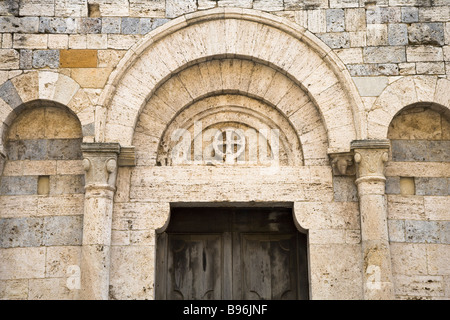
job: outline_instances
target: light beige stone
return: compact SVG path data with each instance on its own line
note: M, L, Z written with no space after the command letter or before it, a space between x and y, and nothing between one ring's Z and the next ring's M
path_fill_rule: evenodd
M0 249L0 257L2 262L0 266L0 280L4 280L28 278L45 278L45 258L46 248L40 247L34 248L18 248Z

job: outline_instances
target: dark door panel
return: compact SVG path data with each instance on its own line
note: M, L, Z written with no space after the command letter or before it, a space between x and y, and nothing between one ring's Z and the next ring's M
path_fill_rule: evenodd
M306 235L297 231L293 222L292 209L282 208L177 208L172 210L170 223L166 231L157 237L156 292L157 299L213 300L226 299L308 299L308 279L306 255Z

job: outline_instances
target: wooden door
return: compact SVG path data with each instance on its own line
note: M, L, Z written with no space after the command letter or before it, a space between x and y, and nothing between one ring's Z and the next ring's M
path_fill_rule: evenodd
M291 209L280 208L178 208L172 210L170 224L166 231L158 236L157 243L156 298L162 299L207 300L234 299L239 300L252 299L308 299L306 236L296 230L293 222Z

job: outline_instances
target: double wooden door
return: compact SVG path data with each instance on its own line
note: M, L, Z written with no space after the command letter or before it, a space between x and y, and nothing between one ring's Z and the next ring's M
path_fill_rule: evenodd
M308 299L308 284L306 235L297 231L292 218L292 209L282 208L172 208L169 227L157 237L156 287L156 299L214 300L297 299Z

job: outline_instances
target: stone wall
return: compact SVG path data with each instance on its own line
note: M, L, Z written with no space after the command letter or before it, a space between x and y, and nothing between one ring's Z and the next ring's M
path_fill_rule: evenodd
M137 168L119 167L112 224L110 299L153 299L155 242L155 231L167 222L171 202L182 201L292 202L298 222L309 231L311 297L319 299L362 298L361 226L355 173L333 174L326 151L326 135L333 132L333 142L352 136L363 139L390 139L392 150L386 168L389 237L396 299L440 299L450 297L449 242L450 142L450 6L448 0L196 0L31 0L11 1L0 1L0 118L3 128L0 155L6 158L0 184L0 299L75 299L79 297L76 266L80 266L84 199L84 175L80 144L121 135L116 132L124 122L134 125L130 134L136 147ZM245 65L257 66L261 82L244 90L242 80L250 82L250 77L208 61L177 73L169 65L171 81L161 81L160 93L149 98L142 80L134 75L124 79L122 89L133 93L118 97L120 111L107 120L113 124L106 134L99 133L107 117L102 101L108 101L108 93L117 89L111 80L126 69L128 59L142 57L149 52L139 48L149 32L156 32L177 18L214 8L233 8L244 16L247 8L271 14L282 25L292 24L311 38L320 40L321 56L325 61L338 57L337 69L347 75L354 87L362 106L357 112L362 124L351 133L345 125L351 111L333 106L347 94L332 89L323 97L325 109L316 110L306 87L323 93L321 71L302 83L291 81L289 72L254 59L245 59ZM285 168L262 176L259 168L238 168L231 175L220 168L201 168L155 167L160 139L166 127L183 106L198 103L195 97L224 89L215 86L214 73L227 81L227 93L240 93L249 101L255 96L264 96L268 104L277 104L295 128L302 141L304 167ZM170 47L163 40L159 53L163 56L184 46ZM316 70L323 60L305 59ZM281 90L268 90L273 79L278 81ZM136 121L132 103L142 112ZM396 115L409 104L417 107ZM145 63L135 68L146 72ZM182 50L175 53L184 61ZM284 48L271 48L275 50L291 52ZM190 50L199 49L190 42ZM139 82L143 89L132 87ZM173 37L171 44L181 42ZM303 113L295 113L303 105ZM220 58L232 58L224 53Z

